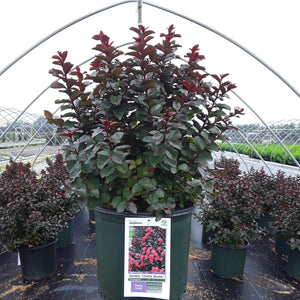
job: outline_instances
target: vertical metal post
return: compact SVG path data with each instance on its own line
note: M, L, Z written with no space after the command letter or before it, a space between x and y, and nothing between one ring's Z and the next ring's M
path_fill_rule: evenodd
M138 26L142 25L142 0L137 0L137 4L138 16Z

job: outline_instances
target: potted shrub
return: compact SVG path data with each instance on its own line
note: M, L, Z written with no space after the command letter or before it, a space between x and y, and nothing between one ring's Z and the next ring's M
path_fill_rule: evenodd
M277 180L276 198L277 206L272 210L271 214L273 218L272 225L275 229L277 233L285 239L289 245L288 250L288 254L287 273L292 277L300 281L300 218L299 220L300 212L300 176L286 176L281 172L280 180Z
M220 159L214 161L214 167L215 169L219 169L227 178L234 179L241 175L242 173L240 169L240 164L238 160L233 158L228 158L224 155L222 154L220 158Z
M62 248L72 244L73 240L73 229L74 213L76 209L76 202L75 195L71 193L70 181L69 174L66 167L62 154L59 153L55 155L54 160L47 158L46 161L48 166L41 171L42 178L44 178L50 185L54 193L59 196L60 201L56 213L64 216L61 222L62 228L58 235L57 248Z
M239 161L237 159L229 158L225 157L225 155L221 155L220 159L214 161L214 168L217 169L222 170L222 174L227 177L233 179L237 177L241 174L240 165ZM202 234L202 242L204 243L208 243L209 241L210 236L215 232L207 229L207 225L204 221L203 223ZM199 222L199 219L196 214L196 218L197 218ZM205 200L201 200L203 201L207 201L207 199Z
M270 213L276 205L275 197L276 189L276 176L272 175L268 175L262 167L260 170L254 169L253 167L245 174L251 183L251 186L254 192L260 197L261 209L261 215L258 220L259 225L264 228L269 232L271 232L270 221L271 223L271 218Z
M207 224L207 230L211 230L213 234L210 239L212 255L211 260L212 268L215 274L225 278L240 277L243 273L247 249L251 240L258 238L261 232L256 220L260 213L260 208L259 197L252 191L250 182L244 174L230 177L220 168L216 168L213 172L214 178L214 188L212 192L207 192L206 197L200 204L200 210L198 216L199 220Z
M53 57L56 68L49 70L51 74L60 80L53 83L52 87L57 88L67 96L63 99L55 101L61 106L64 113L60 119L54 118L50 112L44 111L49 123L57 124L59 134L66 137L67 141L63 148L74 192L81 196L81 206L87 205L89 209L95 208L99 291L103 296L113 299L122 299L123 295L122 288L117 291L116 286L122 287L124 259L123 260L124 217L138 215L162 217L172 217L171 292L171 299L180 297L185 289L189 242L190 219L194 201L202 191L204 167L211 158L211 151L218 149L216 141L222 138L225 131L233 127L231 121L232 117L240 115L243 111L237 108L232 111L224 101L228 94L236 86L227 80L227 75L207 75L200 63L204 56L200 55L198 45L192 47L185 57L187 61L181 61L176 51L179 46L174 39L179 37L171 24L166 34L161 34L162 41L154 46L150 43L154 32L142 26L130 29L137 35L126 54L114 47L108 36L101 32L93 37L98 43L94 49L99 52L91 64L88 73L81 71L79 67L72 70L73 65L67 61L67 52L59 52ZM186 227L182 231L185 235L178 234L180 223ZM107 229L112 220L114 225L113 229ZM114 256L113 260L105 259ZM212 82L206 81L208 77Z
M62 194L58 193L52 181L48 176L43 175L38 180L36 172L32 171L29 163L15 162L11 159L5 170L0 174L0 234L3 245L7 250L14 252L18 251L20 255L22 274L25 281L40 279L54 274L56 270L56 242L58 233L62 226L62 222L65 218L66 214L61 209L61 200Z

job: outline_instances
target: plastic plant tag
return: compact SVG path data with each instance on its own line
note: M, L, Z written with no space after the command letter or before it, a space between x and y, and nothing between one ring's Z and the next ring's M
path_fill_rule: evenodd
M170 291L170 242L171 218L163 218L157 222L154 218L125 218L124 261L124 297L147 297L163 299L169 299Z

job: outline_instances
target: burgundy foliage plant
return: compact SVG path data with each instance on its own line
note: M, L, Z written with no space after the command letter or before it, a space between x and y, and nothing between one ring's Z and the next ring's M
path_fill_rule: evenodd
M64 222L71 213L72 207L70 197L70 189L66 181L65 167L61 165L62 161L62 157L58 155L56 160L47 169L42 171L40 179L37 175L31 168L30 163L15 162L11 159L5 170L0 174L0 239L5 248L13 252L17 251L20 248L37 247L48 243L56 238L60 230L65 226Z
M202 191L204 171L203 167L211 158L211 151L218 149L216 141L224 138L224 132L233 128L231 119L242 114L242 109L231 109L226 103L230 91L237 87L228 80L228 74L219 75L207 74L200 64L204 57L200 54L198 45L191 47L182 61L177 52L179 45L175 40L180 37L172 24L166 32L160 35L161 41L155 45L151 44L154 32L143 26L129 29L136 35L125 53L113 45L108 36L101 31L92 38L96 41L96 58L91 62L89 70L84 71L67 61L67 51L59 52L53 56L54 68L49 71L57 79L51 87L57 89L65 96L55 102L61 106L62 114L61 118L54 118L50 112L44 111L49 123L56 124L60 135L66 137L66 144L62 147L72 182L72 188L81 198L81 207L87 204L90 209L98 205L121 212L128 211L135 213L142 211L153 213L159 218L165 213L170 215L176 209L186 207L192 204Z
M234 248L244 246L253 239L259 238L262 231L258 225L257 220L261 212L260 196L253 191L251 182L244 173L240 172L238 168L239 164L237 160L223 157L215 163L215 168L211 171L214 183L212 191L207 191L204 198L199 202L200 211L196 216L202 223L206 224L206 230L213 232L211 239L211 243L223 244Z
M286 176L283 172L279 172L276 176L277 178L276 182L277 184L275 196L275 200L277 205L272 209L271 214L273 218L272 226L275 228L277 233L286 238L291 248L300 251L300 176Z

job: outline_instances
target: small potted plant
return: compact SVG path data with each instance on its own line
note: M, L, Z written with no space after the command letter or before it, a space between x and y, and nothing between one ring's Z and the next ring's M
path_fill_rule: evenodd
M276 232L286 240L288 244L288 253L287 273L292 277L300 281L300 208L300 176L285 176L281 174L280 178L277 182L276 197L277 206L272 210L271 214L273 218L272 225L275 228Z
M238 160L233 158L227 158L223 153L220 158L220 159L214 161L214 165L215 169L219 169L227 178L234 179L241 175L242 173L241 169L240 168L240 164Z
M204 167L211 158L211 151L219 149L215 141L222 139L225 131L233 128L231 119L241 114L242 110L237 108L232 111L224 101L228 96L228 92L236 87L227 78L228 74L220 75L208 75L200 64L204 57L200 55L198 45L191 48L185 56L186 60L181 60L177 53L178 45L175 39L180 37L171 24L166 33L161 34L161 42L153 45L149 42L153 39L154 32L143 26L131 29L135 34L134 41L129 47L129 51L124 53L113 45L108 36L101 32L93 37L98 43L94 48L98 53L87 73L67 62L67 52L60 52L53 56L55 67L49 72L58 79L52 85L67 96L57 101L64 111L61 119L54 118L50 112L44 111L48 122L57 125L59 134L66 137L67 141L63 148L74 192L81 196L81 206L87 205L89 209L95 208L99 291L105 297L116 299L123 299L122 289L114 288L123 285L124 247L124 216L135 216L141 213L145 216L154 216L158 219L165 217L172 217L171 288L171 298L180 298L185 288L188 256L190 221L194 201L202 191ZM183 234L179 234L178 216L185 219ZM106 227L111 219L115 226ZM114 253L113 260L105 259ZM178 285L178 277L182 283Z
M263 167L259 170L258 170L251 167L249 171L245 174L250 182L254 193L260 196L261 210L261 214L258 220L259 225L263 228L269 232L271 232L270 221L271 223L271 218L270 214L272 210L276 205L276 200L275 196L276 192L276 183L277 177L274 175L268 175Z
M214 273L225 278L240 277L243 273L247 249L251 240L259 237L261 230L256 220L260 213L260 208L259 197L252 191L250 182L244 174L232 176L227 176L225 172L219 167L213 170L214 180L214 188L212 192L207 192L204 200L199 204L200 208L198 216L199 220L205 223L208 230L213 232L210 239L212 254L211 262Z
M50 158L46 158L47 167L41 171L41 175L44 179L50 186L52 190L58 197L60 199L56 214L64 215L64 219L61 220L62 229L58 235L57 248L62 248L72 244L73 240L73 229L74 213L76 209L76 202L75 195L71 193L70 181L69 174L66 167L62 154L57 153L52 161Z
M220 159L214 161L214 168L217 169L222 170L222 174L227 177L233 179L237 177L241 174L240 165L239 161L237 159L229 158L225 157L225 155L221 155ZM202 224L203 225L202 232L202 241L203 243L207 243L209 242L209 238L214 232L210 230L207 230L207 225L204 221ZM207 199L203 199L200 201L207 201ZM195 215L199 222L199 218L197 218L197 212Z
M62 194L58 193L55 186L52 182L52 178L43 175L40 179L35 172L31 170L31 166L29 163L15 162L11 159L5 170L0 174L0 234L3 245L7 250L14 252L19 252L20 256L22 273L24 281L28 281L40 279L54 274L56 270L56 242L58 233L62 226L62 221L66 218L66 213L60 211Z

